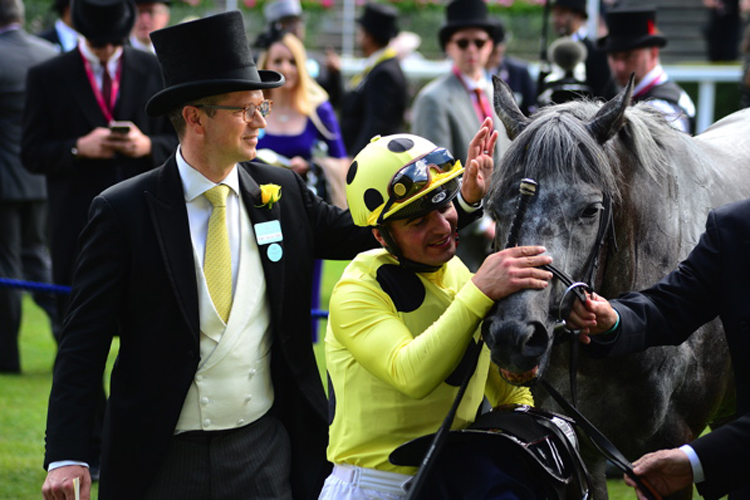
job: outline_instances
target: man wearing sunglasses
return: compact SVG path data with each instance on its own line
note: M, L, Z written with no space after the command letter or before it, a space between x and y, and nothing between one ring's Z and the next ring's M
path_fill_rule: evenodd
M460 160L454 160L449 151L410 133L375 138L354 159L347 177L347 199L355 224L370 228L383 248L359 254L350 264L332 292L329 323L325 340L329 387L330 442L327 457L335 466L319 498L341 500L405 498L409 481L417 470L413 467L397 466L389 462L389 454L405 442L435 431L448 413L467 368L480 331L480 322L496 300L523 289L545 289L552 274L537 267L552 261L542 247L515 247L489 256L474 276L456 256L458 218L452 201L462 189L460 177L464 170ZM467 427L473 420L485 394L492 404L532 404L529 389L509 387L490 366L489 350L485 347L459 408L453 428ZM498 134L490 131L491 122L487 119L470 144L467 182L488 182L494 160L487 152L493 149Z
M464 163L467 159L464 155L476 131L485 118L491 118L500 135L498 147L492 153L496 160L509 145L505 131L494 111L492 103L493 95L491 80L486 68L500 25L489 17L486 1L480 0L454 0L446 7L446 21L439 31L440 45L453 63L451 73L438 78L424 87L416 97L412 109L411 132L449 149ZM462 244L459 250L459 255L472 272L477 269L488 252L493 235L493 226L488 219L483 219L462 230Z

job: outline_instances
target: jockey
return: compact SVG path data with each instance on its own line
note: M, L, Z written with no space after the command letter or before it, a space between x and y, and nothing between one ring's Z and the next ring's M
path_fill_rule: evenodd
M320 499L406 498L406 486L418 469L389 462L389 453L405 442L436 431L448 412L466 372L475 368L465 361L477 348L481 322L496 300L523 289L545 289L552 274L538 267L553 260L538 246L511 248L489 255L474 276L456 256L458 215L453 199L466 210L468 201L480 202L487 190L493 166L492 153L497 135L486 120L470 144L466 171L449 152L418 136L407 134L376 136L354 159L347 175L347 199L355 225L370 227L383 248L359 254L346 269L332 292L325 350L329 378L330 440L327 454L335 469L326 481ZM507 385L491 363L489 351L485 346L453 422L454 430L472 424L485 395L492 405L534 403L528 389Z

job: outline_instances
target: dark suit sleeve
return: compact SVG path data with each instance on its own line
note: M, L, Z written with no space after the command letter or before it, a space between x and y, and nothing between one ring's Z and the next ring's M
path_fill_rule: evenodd
M31 172L44 174L76 171L75 159L71 152L77 139L75 127L71 126L70 134L63 137L55 132L55 123L66 123L71 124L71 117L67 116L67 111L72 108L68 105L54 105L55 96L47 89L50 84L49 71L45 67L32 67L27 75L26 90L26 99L24 109L21 154L23 164ZM62 110L58 113L53 113L52 109ZM78 123L81 119L75 118L73 122Z
M370 228L355 226L348 209L344 210L327 203L309 190L299 176L295 175L296 180L302 193L304 204L314 236L315 258L334 260L347 260L352 259L360 252L380 247Z
M696 452L701 462L706 480L697 485L698 491L705 499L710 500L718 499L740 487L748 487L750 480L748 473L750 469L750 415L746 414L738 419L715 430L690 444Z
M724 326L733 360L747 358L748 333L747 312L747 292L732 283L739 280L745 288L744 276L748 274L747 258L750 203L742 202L709 213L705 231L696 247L677 269L656 285L642 292L627 294L611 302L621 317L619 332L601 339L592 338L591 351L598 356L615 356L642 350L650 346L676 344L683 342L698 328L720 315ZM698 485L699 492L707 499L717 499L741 486L750 487L750 414L746 413L747 381L745 366L734 365L740 418L717 429L691 443L701 461L706 480Z
M129 245L123 238L123 233L108 204L99 196L93 201L90 221L82 235L82 247L75 276L69 312L65 322L54 368L53 381L48 410L46 441L45 468L50 462L67 459L86 461L91 448L89 443L92 433L95 409L107 358L113 336L117 331L117 304L123 304L122 284L128 271L127 249Z
M620 315L620 332L615 342L605 337L602 343L593 335L589 353L598 356L617 356L639 351L652 346L665 345L677 345L683 342L696 330L719 314L722 297L720 241L715 213L710 213L705 232L687 259L679 264L678 268L654 286L641 292L628 293L610 302Z

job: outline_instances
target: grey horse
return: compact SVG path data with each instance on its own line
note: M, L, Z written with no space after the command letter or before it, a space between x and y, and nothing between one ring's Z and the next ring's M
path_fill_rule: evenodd
M488 207L496 223L496 246L503 246L516 210L519 182L526 177L538 182L537 195L530 201L517 243L521 245L544 245L557 267L577 281L590 281L597 293L608 298L650 286L676 267L696 244L710 209L750 195L750 111L740 111L722 120L694 138L673 129L662 114L645 104L630 105L632 83L610 102L576 101L545 108L529 119L520 112L508 87L495 77L495 108L513 142L495 169ZM578 408L632 461L647 451L684 444L698 436L733 396L731 364L720 324L715 321L695 333L682 345L648 349L644 353L616 359L594 360L582 355L577 365ZM560 411L543 388L535 383L542 377L565 396L570 397L569 371L572 342L555 342L554 332L571 297L563 283L556 281L544 291L522 291L497 303L483 325L484 338L503 376L510 382L531 386L538 405ZM607 499L604 458L590 449L583 449L593 480L593 498ZM691 498L689 491L675 498Z

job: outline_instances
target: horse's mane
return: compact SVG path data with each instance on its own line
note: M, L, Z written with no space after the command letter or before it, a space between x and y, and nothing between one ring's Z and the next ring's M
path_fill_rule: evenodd
M572 185L577 180L596 186L616 200L622 197L624 186L622 180L624 172L636 165L650 177L657 179L665 173L668 167L668 155L665 150L673 149L671 145L688 137L680 138L681 133L671 127L660 112L642 102L625 110L625 125L613 138L602 146L587 129L587 125L594 117L603 103L590 100L580 100L543 108L534 115L525 130L515 139L495 170L493 182L493 192L489 199L508 199L515 196L520 178L540 179L560 176Z

